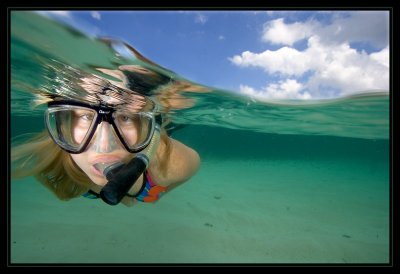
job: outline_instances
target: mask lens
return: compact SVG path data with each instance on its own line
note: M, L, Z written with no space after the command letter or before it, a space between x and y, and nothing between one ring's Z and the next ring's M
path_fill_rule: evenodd
M46 124L49 132L55 142L64 149L73 153L81 152L93 129L97 116L97 112L93 109L77 106L59 105L61 106L53 106L48 109L46 113Z
M138 150L148 144L154 130L154 116L148 113L133 113L117 111L113 113L114 122L122 138L130 150Z

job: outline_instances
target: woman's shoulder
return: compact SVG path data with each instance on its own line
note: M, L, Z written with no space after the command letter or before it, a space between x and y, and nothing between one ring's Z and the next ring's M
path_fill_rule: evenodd
M150 164L150 171L156 184L164 186L167 186L179 183L185 182L196 173L199 168L200 164L200 157L198 153L193 149L189 147L181 142L177 140L170 138L170 148L167 153L166 145L162 143L160 144L155 161L152 160ZM166 158L168 162L166 164L167 167L165 172L159 172L161 166L162 158ZM164 154L169 153L169 156Z

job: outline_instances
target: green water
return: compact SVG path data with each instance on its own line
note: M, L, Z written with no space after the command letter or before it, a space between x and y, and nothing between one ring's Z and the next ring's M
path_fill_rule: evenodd
M11 182L10 235L11 263L281 263L285 264L296 263L373 263L384 264L390 262L390 178L389 93L368 93L336 100L302 103L297 101L261 102L223 91L215 90L209 93L186 94L196 102L191 108L173 111L174 123L185 126L172 132L172 136L198 151L202 159L201 169L190 181L166 195L155 205L141 204L132 208L120 206L111 207L100 202L81 198L62 203L32 178ZM115 59L113 53L102 44L86 38L78 33L34 15L14 14L11 23L11 137L44 129L43 108L32 109L30 88L50 90L55 84L50 76L46 61L50 57L91 72L89 63L109 67ZM78 56L72 55L71 48L77 47L97 49Z
M155 205L139 204L131 209L121 206L111 207L99 201L82 198L67 202L61 202L40 185L29 179L13 182L11 200L11 261L15 263L152 263L279 263L283 264L312 263L344 264L349 263L363 264L367 263L382 264L388 263L390 258L389 171L389 144L387 140L366 140L342 137L286 135L258 133L205 126L189 126L174 133L174 137L196 149L202 157L201 169L191 180L166 195Z

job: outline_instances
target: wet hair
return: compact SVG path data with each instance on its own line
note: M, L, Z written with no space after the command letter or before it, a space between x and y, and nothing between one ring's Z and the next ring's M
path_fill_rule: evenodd
M163 74L148 70L142 67L137 67L132 65L130 66L125 66L121 66L120 69L126 77L126 82L125 84L128 89L134 91L138 93L146 96L150 96L154 95L154 91L160 87L169 83L172 79L168 76ZM132 68L136 68L133 70Z
M34 176L37 180L45 186L61 200L68 200L79 196L88 191L93 184L89 178L75 163L72 159L71 155L55 144L48 134L47 129L22 144L18 144L11 149L12 179L16 179L30 176ZM165 174L168 167L168 161L171 148L171 144L165 130L161 129L161 141L167 146L163 155L158 155L162 159L160 165L160 173Z

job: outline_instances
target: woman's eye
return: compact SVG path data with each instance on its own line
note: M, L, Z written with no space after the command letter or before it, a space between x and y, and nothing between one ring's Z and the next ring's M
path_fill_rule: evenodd
M91 114L84 114L80 116L80 118L86 121L92 121L93 119L93 115Z
M121 114L116 117L118 117L117 119L121 122L128 123L126 122L131 122L133 121L133 117L131 115L127 115Z
M94 119L94 115L92 113L88 113L82 112L80 113L75 113L75 117L76 121L85 122L85 123L90 122Z
M131 125L135 125L136 117L129 115L119 115L117 119L120 124L124 124L126 126Z
M130 120L131 119L127 116L121 116L120 119L122 122L126 122Z

